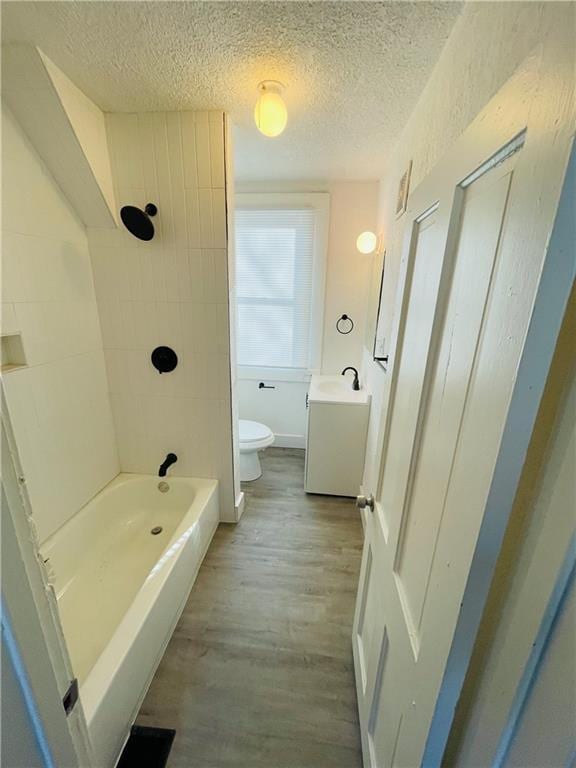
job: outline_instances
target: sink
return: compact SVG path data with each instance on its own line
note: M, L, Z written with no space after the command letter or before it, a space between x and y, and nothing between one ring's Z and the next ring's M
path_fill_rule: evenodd
M328 376L313 375L310 383L309 392L309 402L317 402L365 405L370 402L370 395L364 388L356 391L352 389L352 378L334 375Z
M348 390L353 391L350 385L343 381L335 381L330 380L326 381L320 381L317 385L319 391L329 395L338 394L342 394Z
M352 497L356 495L362 482L370 406L370 395L366 389L352 390L352 376L330 375L312 375L308 396L308 417L306 451L305 492Z

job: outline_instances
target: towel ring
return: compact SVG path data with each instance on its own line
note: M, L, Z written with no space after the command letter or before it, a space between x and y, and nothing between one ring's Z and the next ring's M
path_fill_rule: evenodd
M354 323L352 319L347 315L343 314L338 320L336 324L336 328L339 333L343 335L347 335L353 331L354 327ZM348 323L349 327L344 330L340 325L344 323Z

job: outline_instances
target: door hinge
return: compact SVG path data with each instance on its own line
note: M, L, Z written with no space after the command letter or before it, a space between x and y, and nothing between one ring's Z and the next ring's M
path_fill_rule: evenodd
M62 700L63 706L67 717L73 709L78 700L79 691L77 678L74 678L71 682Z

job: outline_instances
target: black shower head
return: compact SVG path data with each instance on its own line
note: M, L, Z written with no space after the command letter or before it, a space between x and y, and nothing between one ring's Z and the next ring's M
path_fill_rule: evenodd
M157 212L157 206L149 202L143 211L135 206L125 206L121 208L120 215L123 223L132 235L140 239L146 241L152 240L154 236L154 226L150 217L155 216Z

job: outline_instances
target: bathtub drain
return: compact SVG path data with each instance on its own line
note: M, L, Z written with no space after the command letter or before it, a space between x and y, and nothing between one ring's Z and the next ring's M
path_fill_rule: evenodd
M156 526L152 528L150 532L153 535L157 535L163 531L161 530L163 530L161 526Z

